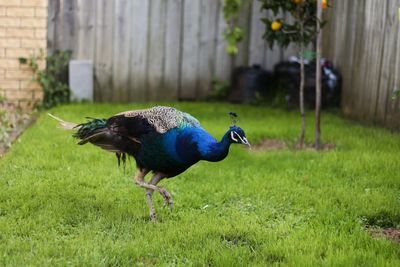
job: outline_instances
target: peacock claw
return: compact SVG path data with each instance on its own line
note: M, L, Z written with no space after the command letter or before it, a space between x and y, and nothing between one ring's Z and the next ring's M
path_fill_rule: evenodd
M168 205L171 211L172 211L173 203L172 198L169 192L163 188L161 188L159 192L160 192L160 193L164 199L164 203L163 207L165 208Z

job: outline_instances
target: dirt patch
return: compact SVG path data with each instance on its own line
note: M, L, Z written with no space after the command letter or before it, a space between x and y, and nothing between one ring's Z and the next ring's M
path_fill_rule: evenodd
M266 150L270 151L271 150L278 150L283 149L286 147L286 143L280 140L274 139L264 139L262 142L255 145L252 147L256 150Z
M400 242L400 229L394 228L370 228L368 230L371 235L376 238L381 238L383 237L388 239L393 240L397 242Z
M260 142L252 147L256 150L265 151L281 150L279 149L289 148L295 150L302 150L311 151L311 150L315 151L315 145L313 144L305 144L301 149L299 145L300 144L287 143L281 140L275 139L264 139ZM333 150L337 147L336 146L335 144L327 143L328 144L323 144L322 147L321 151L328 151Z

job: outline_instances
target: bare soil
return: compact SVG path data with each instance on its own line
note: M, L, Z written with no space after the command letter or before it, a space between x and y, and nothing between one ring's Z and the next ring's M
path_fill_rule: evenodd
M396 241L396 242L400 242L400 229L392 228L370 228L368 230L373 237L378 238L384 237L385 238Z
M288 144L285 142L281 140L275 139L265 139L252 147L256 150L265 151L270 151L283 149L288 147L295 150L315 150L315 148L314 144L304 144L303 148L300 148L299 144ZM322 151L328 151L333 150L337 147L336 146L335 144L328 143L322 145Z
M269 150L267 151L274 150L279 150L284 148L287 146L286 143L280 140L274 139L264 139L262 142L253 146L255 150Z

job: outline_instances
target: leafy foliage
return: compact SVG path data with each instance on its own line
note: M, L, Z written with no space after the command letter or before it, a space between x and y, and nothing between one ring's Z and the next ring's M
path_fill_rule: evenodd
M268 43L271 48L276 42L279 46L286 47L291 43L303 44L305 46L314 41L317 34L316 24L317 25L316 7L317 1L315 0L291 0L293 1L285 0L260 0L262 3L262 9L267 10L271 10L274 16L261 19L266 26L266 30L263 37ZM287 21L283 14L289 14L294 18L293 22L287 22ZM274 29L273 24L274 22L279 22L283 26L279 29ZM320 23L321 28L326 24L323 20Z
M222 81L217 79L213 79L212 84L212 89L208 97L210 101L211 100L218 101L225 101L228 93L229 86L229 82L225 81Z
M243 37L244 33L242 28L236 25L237 20L239 16L242 0L224 0L223 12L224 14L224 19L228 26L226 30L224 31L223 35L226 41L227 41L227 45L226 50L229 55L236 55L238 52L237 43L241 41Z
M64 103L68 103L70 98L70 89L67 82L67 78L68 64L71 57L72 51L57 51L52 55L46 57L47 68L43 70L39 68L38 60L39 61L44 59L43 52L37 57L33 56L26 58L19 58L20 64L27 64L34 71L35 75L35 80L42 86L44 94L42 105L42 107L46 108L50 108L58 105Z
M400 87L399 89L395 89L392 94L392 100L394 100L398 98L399 96L400 98Z

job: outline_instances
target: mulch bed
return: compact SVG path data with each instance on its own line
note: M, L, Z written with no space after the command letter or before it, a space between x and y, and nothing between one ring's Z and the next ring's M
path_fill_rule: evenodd
M32 111L24 111L9 103L1 102L0 105L0 110L3 115L0 120L0 123L7 126L7 137L0 140L0 157L5 154L10 147L13 142L22 134L24 130L30 126L35 120L35 116L32 115ZM2 130L4 131L4 127Z

